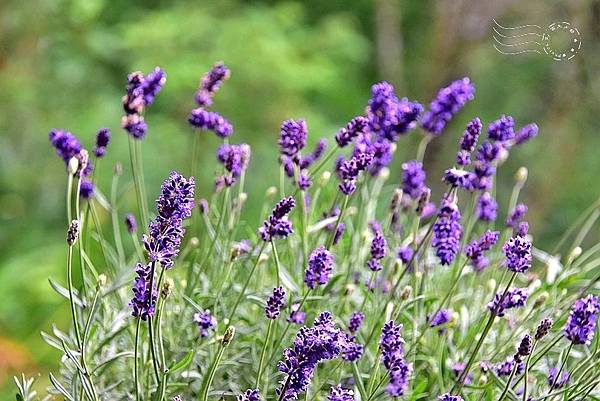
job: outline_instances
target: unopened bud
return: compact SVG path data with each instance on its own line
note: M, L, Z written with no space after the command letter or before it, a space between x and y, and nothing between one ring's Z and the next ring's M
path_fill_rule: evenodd
M571 251L569 258L570 262L574 261L577 258L582 254L582 248L578 246Z
M421 215L426 205L429 203L431 195L431 191L429 188L425 188L419 197L417 205L416 212L419 215Z
M401 201L403 193L403 190L397 187L394 191L390 204L390 210L395 211L396 211Z
M400 294L400 299L405 300L407 300L412 294L412 287L408 285L402 289L402 290Z
M79 235L80 225L79 221L75 219L70 224L67 233L67 244L70 246L74 245L77 240Z
M81 149L79 153L74 156L78 159L79 163L77 171L78 174L81 175L83 171L87 168L89 161L89 154L87 150L83 149Z
M121 163L120 162L116 162L114 166L114 174L117 176L121 176L123 172L123 168Z
M225 348L226 347L230 344L234 337L235 333L235 327L233 326L229 326L231 327L228 327L224 335L223 334L222 344Z
M74 175L77 173L79 165L79 160L75 157L71 157L68 162L67 169L68 174L70 175Z
M189 243L188 243L191 248L197 248L199 246L200 242L198 238L196 237L192 237L189 241Z
M272 198L277 192L277 188L274 186L270 186L272 187L267 188L265 196L268 198Z
M208 215L209 211L209 206L208 202L205 198L201 198L198 203L198 205L200 212L204 215Z
M487 376L488 375L481 375L478 380L480 386L486 385L488 381Z
M492 278L487 283L487 287L489 291L494 291L496 288L496 284L497 286L496 280Z
M536 340L539 340L546 336L549 332L553 325L553 320L549 318L544 318L539 324L536 330L535 337Z
M161 291L161 296L165 299L171 294L174 287L174 283L173 279L169 278L167 278L163 284L163 287Z
M534 304L534 308L540 307L542 305L546 302L549 296L548 292L542 292L535 300Z
M525 183L528 177L528 169L525 167L520 167L517 171L515 175L515 181L521 185Z
M392 143L390 147L390 152L393 153L397 150L397 145L396 143Z
M379 173L378 178L384 181L388 179L390 175L390 171L389 168L385 167L381 169Z
M238 199L239 205L243 205L247 200L248 196L247 193L243 192L239 194Z
M265 263L268 259L268 255L267 255L263 253L262 253L259 258L258 263L260 264Z
M321 175L319 182L319 183L321 186L325 186L327 184L331 177L331 172L329 171L324 171Z
M344 294L345 296L349 296L353 294L356 288L356 285L351 283L345 286Z
M97 289L99 289L106 286L107 282L107 276L104 274L100 274L97 279Z

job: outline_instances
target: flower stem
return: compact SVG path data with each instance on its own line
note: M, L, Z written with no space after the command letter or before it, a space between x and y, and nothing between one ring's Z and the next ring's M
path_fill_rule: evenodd
M208 394L216 373L217 368L222 358L225 349L225 345L221 344L218 351L216 356L207 373L206 380L202 385L200 393L200 401L208 401Z
M333 244L334 239L339 226L348 205L349 197L349 195L345 195L344 198L343 203L334 228L331 233L329 238L326 244L326 249L330 249Z
M269 319L269 323L268 324L266 337L262 348L260 357L258 371L256 379L255 388L260 388L261 380L264 364L264 360L272 331L273 319Z
M134 381L135 385L136 401L141 401L140 397L139 384L139 371L138 367L139 349L139 334L141 321L138 317L136 325L135 337L134 350Z
M533 354L535 350L537 344L537 340L534 339L531 351L526 360L523 379L524 380L523 395L522 399L523 401L527 401L528 385L528 372L530 365L530 361Z
M515 363L512 369L504 389L499 398L498 401L502 401L506 395L510 387L510 385L515 374L518 366L520 364L515 361Z
M572 342L569 342L564 358L558 371L550 387L549 392L551 392L554 388L565 366L572 348L573 344Z

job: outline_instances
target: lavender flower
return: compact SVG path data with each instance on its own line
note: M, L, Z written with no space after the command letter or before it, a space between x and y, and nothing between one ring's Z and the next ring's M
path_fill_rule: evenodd
M412 366L404 361L404 340L401 336L402 325L397 325L391 320L383 325L380 341L380 348L382 356L382 361L389 374L390 380L387 389L389 395L395 397L402 396L408 387L408 381L412 371Z
M291 222L287 220L287 216L295 206L295 202L293 197L289 197L281 200L276 205L268 219L264 221L263 225L258 230L259 234L264 241L270 241L276 237L285 238L293 232L293 227Z
M138 317L145 321L150 317L154 316L155 310L155 305L158 294L155 281L154 283L152 276L153 272L152 266L138 263L135 270L137 275L134 281L133 290L134 295L129 304L132 309L132 314L134 317ZM150 288L152 283L152 289Z
M441 265L447 265L451 264L459 250L460 246L460 239L462 235L462 228L460 224L461 214L456 204L455 199L451 199L446 195L443 200L438 213L438 217L433 227L433 236L432 245L436 250L436 254L440 259Z
M367 131L368 127L368 121L364 116L359 116L352 119L345 127L340 129L334 138L341 149L351 143L354 139L360 135L364 135Z
M466 103L474 98L474 93L475 89L468 78L467 77L454 81L448 86L440 90L435 98L431 103L428 110L423 117L421 124L425 130L434 135L440 135L447 124L453 117Z
M160 91L166 82L166 75L164 71L158 67L155 67L155 69L149 73L147 75L144 79L142 86L143 95L144 101L144 105L147 106L151 105L153 103L156 96Z
M303 327L299 330L292 347L284 350L284 358L278 364L279 371L287 375L276 392L282 395L282 400L293 400L298 398L299 394L305 392L312 378L315 369L320 362L333 359L339 355L346 340L346 336L333 322L333 318L329 312L323 312L315 320L313 328Z
M137 223L135 218L132 213L128 213L125 217L125 224L128 232L131 234L135 233L137 230Z
M457 164L464 166L470 164L470 155L475 149L482 127L481 121L479 118L475 118L470 121L466 128L460 141L460 149L457 155Z
M300 303L296 303L291 306L291 311L290 315L287 319L288 322L300 325L304 324L305 318L305 312L299 310L300 306Z
M233 185L246 169L250 160L251 150L249 145L245 144L236 145L222 144L217 151L217 160L222 163L226 170L231 175L221 177L221 180L225 186L229 186Z
M523 219L529 208L524 204L517 204L506 219L506 226L515 229L519 226L518 225Z
M460 362L455 362L451 367L451 369L456 379L460 378L460 377L466 366L464 363ZM470 385L472 381L473 375L469 372L464 379L463 384L468 385Z
M539 128L536 123L531 123L521 128L516 134L515 138L514 143L518 145L528 141L538 135Z
M510 116L502 115L499 119L491 123L488 128L488 136L491 140L501 142L505 142L513 139L515 135L514 130L514 119Z
M477 204L476 213L477 218L481 221L491 222L496 220L497 214L497 203L496 201L489 192L483 192L479 197Z
M137 114L128 114L122 117L121 124L122 128L126 130L133 138L137 139L141 139L145 137L148 128L143 117Z
M323 155L327 147L327 140L324 138L320 138L313 150L313 152L306 156L300 157L298 163L299 168L304 170L308 168Z
M521 361L516 361L513 357L509 357L507 360L498 363L493 366L493 368L497 375L501 377L505 376L509 376L516 365L516 374L521 374L524 369L524 363Z
M570 378L570 374L566 371L562 373L559 379L557 379L558 370L555 366L549 369L548 375L548 379L547 381L549 386L552 386L553 389L558 389L563 387L569 383Z
M430 328L431 327L435 327L446 324L447 323L451 320L452 314L451 310L445 309L440 309L434 316L428 319Z
M413 199L418 199L427 186L425 185L426 175L422 163L415 160L413 160L402 164L402 187L403 193L409 195Z
M350 318L348 326L348 330L352 333L353 333L357 332L360 328L364 319L365 315L361 312L357 311L353 312Z
M93 196L94 192L94 186L92 182L86 179L82 179L80 184L80 188L79 195L84 199L89 199Z
M535 339L540 340L548 334L553 325L553 320L549 318L546 318L542 319L537 327L535 335Z
M523 273L524 272L531 267L532 259L532 243L520 236L511 237L504 245L503 250L506 257L505 264L507 268L513 272Z
M409 246L403 246L399 248L398 247L397 254L398 258L405 264L411 262L409 261L413 258L414 252L413 248Z
M210 107L212 104L214 95L219 89L223 82L230 78L230 70L225 66L223 62L218 62L202 77L197 93L196 91L195 100L200 107Z
M474 174L470 172L460 169L453 168L445 170L442 180L445 183L451 186L461 188L467 190L471 190L473 187L473 183L476 178Z
M358 156L365 153L373 155L373 160L369 164L369 173L373 176L377 176L381 171L385 167L391 163L394 147L391 141L382 137L377 137L373 134L369 132L369 133L359 136L356 140L354 149L352 155L354 156Z
M398 99L395 93L394 87L389 83L384 81L373 85L371 89L372 95L367 108L367 117L369 121L369 129L380 139L385 139L394 143L398 138L398 136L403 134L415 127L417 118L423 112L423 107L419 103L411 102L407 98Z
M383 267L380 261L385 257L387 244L384 236L380 226L377 221L376 224L371 226L374 234L373 239L371 243L370 251L371 257L367 263L370 270L375 271L380 271Z
M193 321L197 324L200 332L200 336L203 338L210 336L210 330L213 330L217 326L217 321L215 317L211 315L210 310L207 309L201 312L195 313L193 317Z
M342 348L342 359L348 362L352 362L356 361L362 357L364 350L363 345L356 342L354 336L343 343Z
M464 401L462 397L460 396L451 395L450 393L446 393L438 397L438 401Z
M71 158L76 156L80 152L82 148L80 143L78 139L72 134L70 132L58 129L53 129L49 134L49 139L52 145L55 149L58 156L62 158L66 166Z
M126 114L122 119L121 125L130 135L136 139L142 139L145 135L147 131L147 126L141 114L145 108L153 103L156 96L160 91L166 82L166 74L158 67L145 76L140 72L134 72L128 75L128 79L126 89L126 93L122 100L124 110Z
M328 395L327 396L327 401L354 401L354 394L352 390L343 388L340 383L337 386L331 387Z
M332 254L323 246L319 246L309 255L308 266L305 272L305 277L304 281L309 288L313 289L318 285L326 285L330 278L334 267L334 259Z
M98 130L96 137L96 143L94 149L94 153L97 158L100 158L104 156L106 151L106 147L108 146L110 139L110 130L107 128L102 128Z
M584 344L589 345L593 338L596 330L597 318L600 311L600 303L598 297L591 295L587 295L587 296L576 301L572 308L564 329L564 335L574 344Z
M514 360L517 362L521 362L526 357L531 354L532 349L533 345L533 340L531 336L527 334L526 334L523 338L520 343L517 351L515 355L514 356Z
M280 150L281 154L293 158L305 147L308 133L307 125L305 120L301 119L297 121L290 119L283 122L281 126L281 130L279 142Z
M529 231L529 226L528 222L524 221L520 222L519 224L516 232L516 236L525 237L526 237Z
M489 251L496 243L499 237L499 232L487 230L480 238L479 240L473 240L465 249L465 255L471 260L471 264L477 272L480 272L489 265L489 261L485 255L485 252Z
M368 153L364 153L354 156L350 159L342 163L339 169L339 175L342 181L339 186L340 190L346 195L351 195L356 189L356 180L360 172L365 170L373 161L373 155Z
M334 246L338 244L345 230L345 224L342 222L340 222L337 227L336 232L335 232L332 244Z
M230 122L218 113L206 110L200 107L192 110L188 118L188 122L195 128L202 130L215 132L215 134L222 138L226 138L232 135L233 131L233 127Z
M528 288L513 288L509 289L506 295L503 300L502 299L502 293L497 293L492 301L487 304L487 308L498 317L504 316L506 310L509 309L523 307L528 299L529 293ZM503 303L500 303L501 299Z
M281 310L285 303L285 293L284 288L280 286L273 289L272 295L269 296L266 302L265 310L265 314L267 318L273 320L277 318L280 314Z

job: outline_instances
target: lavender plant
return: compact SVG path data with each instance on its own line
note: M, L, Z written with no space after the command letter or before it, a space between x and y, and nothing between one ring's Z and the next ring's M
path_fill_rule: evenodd
M110 131L99 129L91 157L76 136L64 130L51 130L49 140L66 167L66 287L53 278L49 283L70 305L71 325L41 333L45 341L61 353L61 369L50 374L46 399L87 400L182 400L235 399L239 401L283 400L375 401L390 398L456 400L584 400L598 397L600 350L597 322L600 306L597 291L600 244L582 250L583 240L598 217L598 203L577 221L551 253L536 248L525 217L527 206L518 202L528 171L520 168L511 194L496 191L496 173L510 154L538 134L537 124L526 124L517 130L514 118L504 115L488 124L485 138L482 119L473 116L456 147L456 164L442 172L425 174L423 159L429 143L450 129L453 117L474 100L475 88L469 78L462 78L441 89L426 110L420 103L399 97L388 82L374 84L364 112L328 138L319 138L313 152L306 151L310 133L305 119L284 120L277 143L280 157L270 161L282 171L279 184L266 190L261 226L251 228L244 218L246 172L252 168L250 145L233 143L233 124L213 109L216 96L231 73L221 62L203 76L194 99L197 106L188 116L194 141L189 172L171 172L160 188L145 188L141 142L157 140L147 133L146 112L166 83L166 74L158 67L146 75L136 71L126 78L122 127L129 136L130 171L137 202L135 210L123 210L118 194L129 187L122 164L115 165L109 198L97 186L100 160L109 151ZM219 163L212 193L196 194L195 181L213 179L197 169L200 152L197 139L211 130L216 136L212 143ZM421 135L414 159L402 163L398 182L390 182L390 164L398 142L406 135ZM38 400L32 379L21 377L17 382L17 400ZM441 180L446 187L443 193L433 195L427 180ZM146 193L156 194L156 209L151 215ZM508 211L500 211L496 199L507 199Z

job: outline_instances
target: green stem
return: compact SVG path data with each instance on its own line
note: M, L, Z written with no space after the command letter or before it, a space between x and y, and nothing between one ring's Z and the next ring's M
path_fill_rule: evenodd
M280 271L281 269L280 262L277 250L274 242L272 238L271 237L271 242L270 240L275 261L276 273L276 279L277 287L281 286L280 285Z
M255 384L255 388L259 389L260 388L262 372L263 372L264 360L272 331L273 319L269 319L269 323L268 324L266 337L262 348L260 357L258 371Z
M329 238L326 244L326 248L329 250L331 247L335 238L335 236L341 221L348 205L349 197L349 195L345 195L343 203L334 228L331 233Z
M79 323L77 317L75 306L73 291L72 276L72 261L73 247L69 245L68 252L67 266L68 286L70 304L72 319L74 324L74 328L76 335L78 349L81 350L82 341L80 332Z
M502 401L506 395L510 387L511 382L514 377L516 370L519 364L518 363L514 363L514 365L512 369L506 384L502 393L501 394L499 399L498 400L498 401Z
M572 348L573 344L572 342L569 342L566 353L559 369L550 387L549 392L551 392L554 388L565 366Z
M135 385L136 401L141 401L140 397L139 380L138 357L139 359L139 334L141 321L138 317L136 325L135 337L134 352L134 381Z
M160 380L157 357L156 357L154 336L153 329L153 320L152 316L148 316L148 323L149 335L150 345L149 343L150 348L153 366L153 367L157 384ZM151 269L149 287L151 292L155 291L154 290L154 282L155 266L155 262L151 262Z
M120 230L120 226L118 218L117 195L118 186L118 182L119 176L114 173L111 185L111 217L113 228L113 234L115 241L119 262L121 266L125 264L125 260L124 251Z
M217 368L222 358L225 348L225 346L221 344L218 351L216 357L210 367L206 377L207 377L206 382L202 386L200 394L200 401L208 401L208 394L216 373Z
M537 340L534 339L531 351L527 358L525 365L524 372L523 380L524 380L523 394L522 401L527 401L528 387L528 372L530 365L530 361L533 354L535 350L537 344Z
M428 134L425 134L421 140L418 146L416 158L417 161L422 162L428 145L434 137Z

